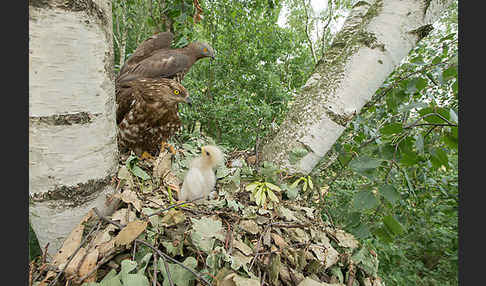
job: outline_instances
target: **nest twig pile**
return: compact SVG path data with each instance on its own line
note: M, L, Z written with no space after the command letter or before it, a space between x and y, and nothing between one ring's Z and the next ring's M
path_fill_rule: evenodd
M63 246L50 262L43 259L31 264L30 285L46 286L51 285L207 285L302 285L359 285L372 286L385 285L377 275L378 259L373 251L362 245L351 235L326 223L315 209L302 206L302 202L281 199L270 208L262 208L251 201L243 181L222 180L218 183L219 197L208 201L176 203L173 196L178 190L181 178L173 170L170 152L161 152L158 158L137 162L140 168L151 174L151 179L141 182L126 165L122 165L118 174L117 192L111 199L121 200L118 208L112 216L104 216L96 209L91 210L75 228L64 242ZM223 173L232 174L238 166Z

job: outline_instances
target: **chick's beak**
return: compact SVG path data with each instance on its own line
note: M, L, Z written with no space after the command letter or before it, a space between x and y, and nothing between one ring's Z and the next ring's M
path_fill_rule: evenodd
M185 98L185 102L190 106L192 106L192 100L189 96Z

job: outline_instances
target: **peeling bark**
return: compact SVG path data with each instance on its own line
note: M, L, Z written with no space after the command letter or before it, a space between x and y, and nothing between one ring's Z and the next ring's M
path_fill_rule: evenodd
M352 9L342 29L336 36L331 46L317 64L314 71L295 99L291 108L275 137L263 147L263 159L272 162L291 173L309 173L332 147L347 125L368 101L388 76L417 44L430 30L431 25L450 4L451 0L370 0L357 2ZM289 162L289 154L294 150L304 148L309 152L294 164Z
M50 242L49 252L53 254L59 248L60 244L87 211L95 206L109 214L112 206L106 200L106 196L115 190L109 182L116 171L118 157L116 139L113 58L111 2L104 0L63 1L57 0L42 1L29 0L29 189L31 201L29 208L30 221L42 247Z

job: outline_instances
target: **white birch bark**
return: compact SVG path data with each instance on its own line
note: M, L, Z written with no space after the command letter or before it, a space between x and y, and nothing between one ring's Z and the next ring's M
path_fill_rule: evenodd
M450 4L452 0L367 0L356 3L352 9L342 29L336 36L332 45L316 66L314 71L295 100L287 116L275 137L263 146L263 160L270 161L292 173L309 173L331 148L352 119L371 98L387 77L428 32L432 24ZM292 165L289 159L289 154L298 148L305 149L309 152Z
M106 203L106 195L112 193L114 189L110 182L116 171L117 159L114 88L111 1L107 0L60 1L52 0L45 4L34 5L36 1L29 1L29 182L30 202L29 209L30 221L42 247L49 243L49 254L55 253L65 238L88 210L95 206L107 213L111 212L110 205ZM70 7L63 6L71 2L76 4Z

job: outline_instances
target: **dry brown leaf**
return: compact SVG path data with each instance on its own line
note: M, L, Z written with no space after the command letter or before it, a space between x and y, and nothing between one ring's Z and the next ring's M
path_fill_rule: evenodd
M125 189L122 194L117 194L114 196L119 198L126 203L130 203L131 204L140 212L142 207L142 203L140 199L138 198L136 193L130 189Z
M182 211L178 211L174 209L170 209L166 214L160 221L161 225L168 227L179 223L185 221L186 217L184 213Z
M253 253L253 250L249 246L242 242L238 240L234 240L233 242L233 246L239 250L245 255L247 256Z
M343 247L347 247L353 249L358 247L359 246L359 242L355 239L353 235L345 232L342 230L336 230L334 234L339 241L338 244L339 245Z
M171 163L171 158L173 154L166 150L162 152L161 151L154 163L153 170L153 177L158 178L163 178L167 172L171 171L172 161Z
M86 253L86 249L83 247L79 249L79 250L71 261L65 269L64 271L65 271L67 277L71 277L76 274L75 273L78 268L78 266L82 259ZM66 266L62 265L62 269L63 268Z
M162 197L151 197L145 202L145 206L151 208L161 208L166 204Z
M98 232L93 241L93 244L95 247L104 243L110 240L113 237L109 234L109 230L107 229L104 230L99 232Z
M272 236L273 240L277 246L281 249L288 247L288 245L286 241L279 235L274 233L271 233L271 238Z
M97 245L97 249L99 250L99 255L100 257L104 257L109 253L115 248L115 238L110 239L112 240L103 243L98 246Z
M92 249L88 254L82 264L79 270L79 277L83 277L89 273L96 267L99 253L97 249ZM96 282L96 270L92 275L85 279L84 282Z
M245 221L241 221L239 225L243 230L252 234L256 234L260 232L260 227L252 220L243 220Z
M123 228L120 232L115 238L115 244L116 246L121 245L121 246L130 244L132 242L146 229L148 223L145 221L133 221L128 223L126 227Z
M85 228L83 224L95 216L94 210L90 210L81 220L79 224L76 226L65 240L62 246L59 250L55 255L52 263L58 267L65 264L69 258L76 250L79 246L82 240L83 233Z
M172 173L172 171L169 171L163 179L163 184L167 185L168 186L172 189L179 193L180 189L181 182L177 176Z
M38 284L36 285L39 286L48 286L50 282L47 282L49 279L56 276L56 273L53 271L49 270L47 273L45 278Z
M339 258L339 253L332 247L328 247L325 252L325 258L324 265L325 269L327 269L333 265L338 262Z
M79 223L74 229L65 240L62 247L59 250L54 257L53 264L58 267L65 264L69 258L76 250L79 246L82 240L83 232L85 228L83 224Z
M118 221L121 225L126 225L131 221L133 221L137 219L136 212L132 211L127 208L123 208L118 210L113 214L111 219L114 221ZM118 227L114 225L111 224L106 227L106 230L108 230L108 232L111 232L118 229Z

